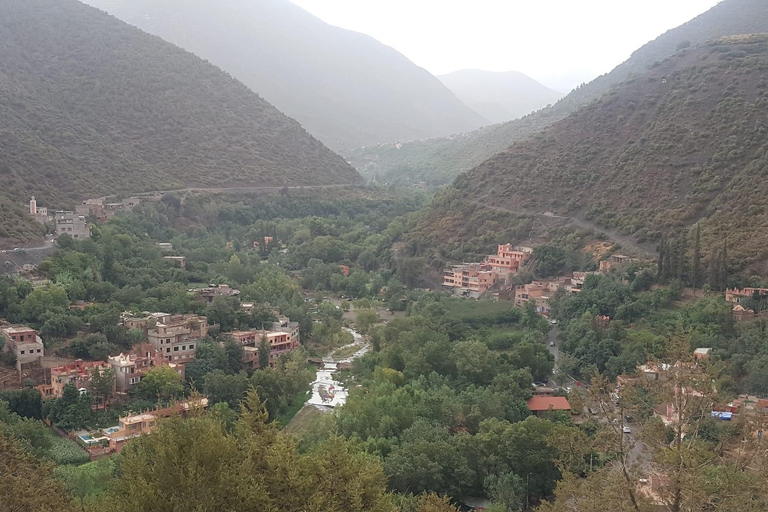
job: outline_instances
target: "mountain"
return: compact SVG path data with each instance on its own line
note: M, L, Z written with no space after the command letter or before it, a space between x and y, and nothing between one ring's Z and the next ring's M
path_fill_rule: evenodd
M87 196L195 186L208 187L226 185L322 185L356 183L361 179L357 172L293 121L226 73L189 53L74 0L4 0L0 8L0 194L22 203L33 193L42 205L64 205ZM0 238L12 235L0 230Z
M332 148L338 150L394 141L421 139L468 131L489 123L457 99L437 78L411 62L403 55L368 36L329 25L286 0L84 0L89 4L105 10L123 20L192 52L224 69L290 116L298 120L311 133Z
M561 98L563 94L548 88L522 73L514 71L506 72L494 72L479 70L461 70L438 77L458 98L485 118L494 123L500 123L519 118L554 103Z
M521 141L462 176L436 199L411 237L427 247L433 244L453 250L480 234L498 237L509 223L501 217L508 214L539 217L544 225L558 216L575 218L577 224L592 223L642 241L657 242L664 233L686 234L695 223L701 223L704 254L727 241L733 269L768 270L768 122L765 114L768 109L768 35L726 37L681 52L610 92L599 101L580 110L533 137Z
M363 148L342 154L368 179L376 177L378 182L396 182L425 181L434 185L446 184L461 172L474 167L517 141L525 139L598 99L613 88L633 76L644 72L682 49L725 36L768 32L768 3L764 0L724 0L710 10L687 23L666 33L639 49L625 62L612 71L573 91L554 105L518 120L486 128L457 137L414 142L405 144Z

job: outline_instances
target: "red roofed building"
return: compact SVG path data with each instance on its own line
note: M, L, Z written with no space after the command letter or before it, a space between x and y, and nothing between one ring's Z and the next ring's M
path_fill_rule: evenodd
M539 415L550 410L557 411L571 411L571 406L565 397L549 396L534 396L527 401L527 406L535 415Z

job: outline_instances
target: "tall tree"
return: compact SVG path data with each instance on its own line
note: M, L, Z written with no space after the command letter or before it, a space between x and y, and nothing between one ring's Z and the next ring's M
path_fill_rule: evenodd
M697 222L694 237L694 245L691 266L691 284L694 290L702 286L701 252L701 233L700 224Z
M61 512L72 512L76 510L72 503L72 498L67 495L63 482L53 476L53 466L40 460L23 448L18 441L0 427L0 492L0 510L4 511L33 512L46 512L54 510Z

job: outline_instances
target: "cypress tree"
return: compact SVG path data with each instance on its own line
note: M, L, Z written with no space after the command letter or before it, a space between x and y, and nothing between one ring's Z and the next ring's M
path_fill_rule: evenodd
M709 285L712 290L717 290L719 287L719 271L720 267L719 262L719 253L717 249L713 248L709 257L707 275Z
M700 224L697 223L694 238L694 244L693 257L691 267L691 283L694 290L701 287L702 278L701 259L701 249L700 228Z

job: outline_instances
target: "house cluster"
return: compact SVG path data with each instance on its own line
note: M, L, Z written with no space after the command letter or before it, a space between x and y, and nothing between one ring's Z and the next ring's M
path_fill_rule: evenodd
M0 328L0 335L4 341L2 351L12 353L16 360L16 370L21 371L23 365L40 362L44 355L44 347L43 342L35 330L26 326L16 325L7 325Z
M581 292L586 278L590 273L586 272L575 272L569 277L560 277L552 280L544 281L534 281L527 284L514 286L506 290L506 294L514 303L517 307L523 307L529 302L533 301L536 305L536 311L544 315L548 315L549 311L549 301L559 289L565 289L568 294L575 294Z
M300 328L298 322L293 322L287 317L279 315L277 320L267 329L238 330L230 333L232 339L244 346L244 362L247 367L253 369L259 368L259 344L265 339L270 346L269 365L273 367L278 358L300 346Z
M504 282L519 271L522 266L532 257L533 249L526 247L515 247L508 244L498 246L496 254L490 255L481 263L467 263L460 265L456 265L444 271L443 286L454 289L458 294L475 298L484 294L499 283Z
M51 368L50 373L50 380L44 384L36 387L45 398L61 398L63 394L63 390L66 385L71 384L82 391L87 390L90 386L91 380L95 372L102 372L110 367L108 363L101 361L88 362L78 359L74 363Z
M725 290L725 301L733 305L732 313L735 321L742 321L751 320L760 317L768 317L768 309L756 312L749 304L754 299L760 301L764 300L768 301L768 288L759 288L747 287L742 289L734 288Z
M176 363L186 363L195 359L195 348L198 342L208 334L208 326L207 317L189 314L185 315L173 315L165 313L152 313L146 312L142 315L136 316L128 314L123 315L120 322L128 329L137 329L142 332L148 343L168 361Z
M599 268L600 272L609 272L614 269L620 269L632 263L632 259L627 256L618 254L613 254L607 260L600 261Z

